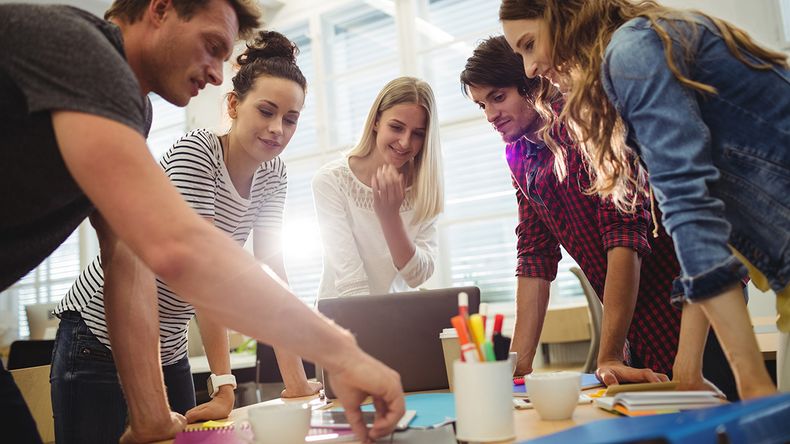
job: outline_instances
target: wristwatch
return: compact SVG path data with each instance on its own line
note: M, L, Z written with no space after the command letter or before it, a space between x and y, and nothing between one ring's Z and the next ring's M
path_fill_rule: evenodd
M232 385L234 390L237 386L235 376L231 374L220 375L216 375L212 373L207 380L207 389L210 397L214 398L219 391L219 388L224 385Z

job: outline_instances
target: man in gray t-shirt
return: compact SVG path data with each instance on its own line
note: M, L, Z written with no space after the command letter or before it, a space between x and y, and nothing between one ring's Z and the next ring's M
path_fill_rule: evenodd
M144 140L151 122L148 93L155 92L176 105L184 106L208 83L221 85L223 62L229 58L236 38L257 28L260 14L253 0L115 0L107 14L109 23L72 8L12 4L0 6L0 182L3 186L0 195L0 292L44 260L88 214L97 230L105 274L105 307L115 362L129 409L129 426L121 442L155 441L171 437L184 426L184 417L168 411L158 354L158 322L154 275L162 279L185 300L217 322L319 364L333 375L333 385L346 409L348 420L361 439L374 439L390 433L405 410L399 375L360 350L351 336L305 306L281 282L259 267L253 258L189 208L148 153ZM0 419L13 422L11 442L37 442L36 430L10 375L0 366ZM373 396L378 413L376 423L370 431L365 428L358 405L368 396Z
M53 124L53 111L65 110L97 116L119 123L143 137L147 136L151 123L151 106L146 94L154 88L141 86L141 81L151 82L156 77L150 73L139 80L127 58L123 32L118 25L73 7L13 4L0 6L0 147L0 204L3 216L0 220L0 292L11 285L40 263L66 239L83 220L94 212L94 207L64 163ZM32 420L8 373L0 367L0 416L15 425L5 429L20 438L16 442L35 442L39 440ZM226 55L217 54L217 59L196 86L221 83L221 65ZM171 86L167 95L181 98L182 106L193 93L192 86L185 83L179 91ZM226 45L231 45L239 28L228 28ZM227 20L228 24L235 24L236 18ZM252 8L247 14L258 14Z
M93 206L66 169L54 138L50 110L64 109L102 116L130 127L143 136L147 136L151 121L150 104L126 60L120 28L87 12L66 6L12 5L0 7L0 40L0 135L0 188L9 197L1 201L4 215L0 220L0 289L4 289L20 278L44 259L93 211Z

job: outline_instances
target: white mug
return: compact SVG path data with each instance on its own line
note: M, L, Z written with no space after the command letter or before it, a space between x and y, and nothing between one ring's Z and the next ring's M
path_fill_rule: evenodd
M549 373L533 373L526 376L525 381L528 396L535 409L543 420L562 420L571 418L579 399L581 382L581 373L571 371L562 371Z
M510 361L464 362L457 360L454 364L454 385L456 416L456 436L459 441L486 442L511 440L515 438L512 397L512 369Z
M254 436L254 444L303 444L310 428L311 410L307 403L285 403L287 404L266 405L250 408L247 421L251 426Z

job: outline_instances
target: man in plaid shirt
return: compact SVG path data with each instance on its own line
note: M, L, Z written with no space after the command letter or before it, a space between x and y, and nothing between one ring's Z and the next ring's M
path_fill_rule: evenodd
M669 304L673 280L680 271L670 236L651 219L650 200L642 196L634 214L619 212L609 200L586 194L590 181L584 161L563 127L557 125L549 132L557 150L565 158L556 157L539 135L544 121L558 114L562 105L562 95L545 80L526 78L519 55L514 54L503 37L492 37L479 45L460 76L465 92L482 110L507 143L506 156L511 171L519 207L517 285L517 315L512 350L518 352L517 374L530 374L548 303L550 282L556 278L561 244L579 265L604 303L604 311L596 375L607 385L625 382L660 382L671 378L680 329L681 311ZM729 368L714 336L709 335L704 374L732 398L736 393ZM702 369L681 369L684 376L680 383L687 389L716 389L702 375ZM566 177L559 181L554 164L564 165Z

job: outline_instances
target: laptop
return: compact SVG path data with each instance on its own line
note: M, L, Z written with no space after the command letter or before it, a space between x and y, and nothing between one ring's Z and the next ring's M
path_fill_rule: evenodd
M33 340L54 339L59 323L59 318L54 315L54 311L58 304L56 301L52 303L47 303L26 305L25 308L30 334L29 339Z
M449 389L443 353L439 335L444 328L451 327L450 318L458 314L458 293L463 291L469 295L469 313L477 313L480 301L480 290L476 287L457 287L441 289L354 297L320 299L317 304L318 311L353 333L359 346L366 352L398 372L406 392ZM322 371L326 395L330 398L335 398L328 375Z

